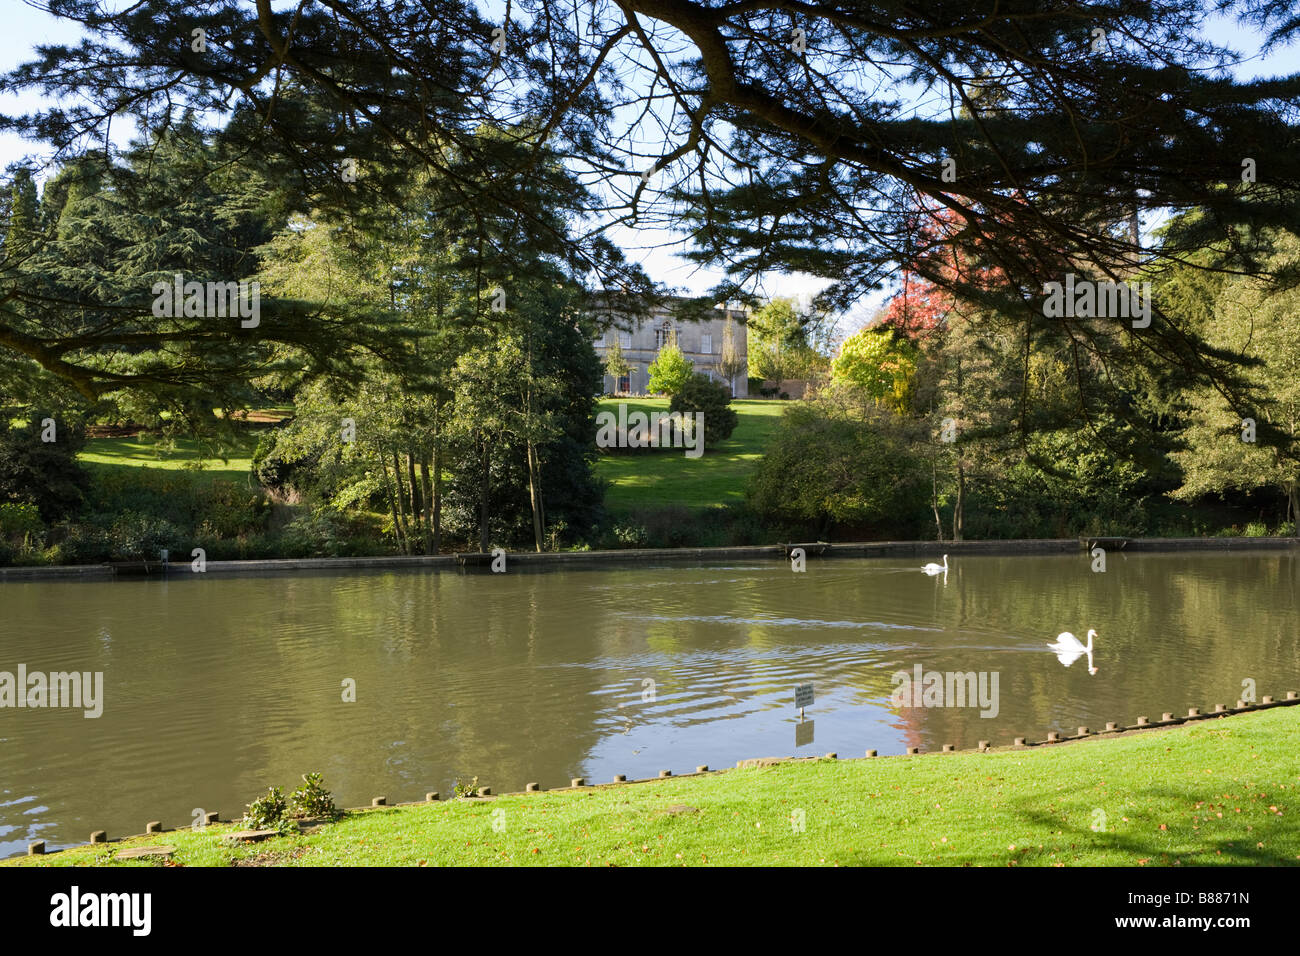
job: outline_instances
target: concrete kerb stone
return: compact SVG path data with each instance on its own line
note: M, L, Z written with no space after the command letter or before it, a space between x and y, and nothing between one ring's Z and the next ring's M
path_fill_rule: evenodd
M1062 737L1058 731L1048 731L1048 740L1033 742L1024 737L1016 737L1009 750L1072 742L1098 736L1103 733L1112 734L1168 728L1196 720L1229 718L1234 715L1272 707L1300 705L1300 692L1287 691L1285 700L1276 700L1270 695L1263 695L1259 704L1248 704L1239 700L1236 708L1229 709L1217 704L1213 713L1200 713L1197 707L1188 708L1188 717L1175 717L1170 713L1164 713L1160 722L1152 723L1145 717L1138 717L1136 725L1122 726L1115 722L1107 722L1105 732L1093 732L1081 725L1078 735ZM593 790L639 784L660 783L673 777L671 771L661 771L659 777L627 780L625 775L617 775L612 783L591 785L583 778L572 778L570 786L543 792L537 783L528 783L524 791L505 794L500 796L522 796L542 792L552 793L573 790ZM829 753L822 757L782 757L752 758L738 761L735 769L752 769L786 763L838 760L837 754ZM987 753L996 750L988 741L981 740L975 749L964 751L950 749L954 745L944 745L942 753ZM385 798L377 796L369 807L344 809L345 813L353 814L388 809ZM731 772L733 768L709 770L706 765L699 765L695 772L681 775L685 777L723 774ZM147 824L147 833L121 839L130 839L167 832L157 820ZM459 798L475 802L496 800L489 787L480 787L480 796ZM43 855L47 853L44 841L34 841L28 845L28 855ZM438 801L438 791L429 791L425 801L398 804L398 806L416 806ZM121 840L108 841L106 831L93 831L90 843L115 843ZM877 750L866 750L864 758L847 758L852 761L879 759ZM908 746L905 756L921 756L921 747ZM205 822L218 823L216 811L207 814Z
M122 860L146 858L166 858L171 856L175 853L176 847L169 845L151 845L147 846L130 848L118 851L114 856L114 860Z

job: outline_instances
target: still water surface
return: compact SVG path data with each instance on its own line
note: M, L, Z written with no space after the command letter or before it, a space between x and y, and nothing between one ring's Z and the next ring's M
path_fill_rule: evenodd
M165 580L0 582L0 671L103 671L103 716L87 720L78 709L0 709L0 857L21 853L31 839L45 839L50 848L84 842L95 828L117 836L142 832L147 820L187 826L196 807L233 817L270 784L291 789L306 771L321 771L341 806L419 799L473 777L502 793L536 780L549 789L580 775L593 782L728 765L755 756L892 753L1030 736L1236 701L1249 677L1263 694L1300 689L1300 556L1285 551L1244 554L1109 555L1106 573L1091 573L1087 555L957 559L946 576L923 575L919 561L888 559L809 561L806 574L778 562L480 574L401 572L226 577L187 575ZM979 707L900 708L891 703L891 674L924 670L998 675L997 715L983 718ZM1083 637L1090 627L1099 632L1093 677L1083 657L1066 668L1045 645L1064 629ZM813 682L812 743L797 743L794 686ZM343 681L355 680L356 702L343 701Z

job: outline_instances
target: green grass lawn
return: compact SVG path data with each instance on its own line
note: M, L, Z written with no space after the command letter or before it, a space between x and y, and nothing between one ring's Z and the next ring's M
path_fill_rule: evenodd
M212 452L193 439L176 439L172 448L163 448L157 439L144 435L131 438L90 438L78 458L84 464L91 467L146 467L173 470L192 470L197 480L209 482L216 479L245 481L251 470L251 458L256 445L256 436L248 436L241 449L229 453L232 457L225 459L204 456Z
M597 476L610 480L605 503L612 512L625 513L635 507L676 505L702 507L743 501L745 484L789 402L739 400L732 403L740 421L729 440L695 459L686 458L681 449L638 455L601 456L596 463ZM177 439L172 449L163 449L155 438L143 435L131 438L97 438L88 440L79 460L91 467L141 467L194 470L197 480L246 480L251 468L251 457L256 445L256 435L249 435L244 447L225 460L211 456L194 439ZM669 399L626 399L630 411L668 411ZM603 399L598 409L617 411L618 399Z
M9 862L19 865L158 865L147 861L112 863L115 852L130 845L165 844L176 846L175 863L222 867L238 860L273 865L924 865L1025 866L1300 865L1300 707L1283 707L1165 730L1028 750L836 761L805 761L644 783L475 800L458 800L357 812L314 832L233 846L221 839L232 825L165 833L113 845L86 846L45 857L24 857ZM793 825L802 810L803 830Z
M696 507L736 503L743 501L745 483L757 463L789 402L749 400L736 400L731 403L740 420L730 439L695 459L687 458L682 448L641 454L600 456L596 466L596 475L612 482L606 493L605 503L610 512L625 513L635 507L677 505ZM602 399L598 411L616 411L619 404L626 401L629 411L668 412L669 399Z

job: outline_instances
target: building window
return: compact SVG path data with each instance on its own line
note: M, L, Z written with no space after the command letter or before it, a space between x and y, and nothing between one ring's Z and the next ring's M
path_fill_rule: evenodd
M622 374L618 380L617 392L625 394L630 392L630 378L629 374Z
M623 348L631 348L632 344L632 336L631 332L620 332L620 346Z
M700 351L705 354L713 354L713 342L711 333L704 333L701 337L701 346Z
M665 346L672 336L672 327L671 322L665 320L661 327L656 330L656 349L660 349Z
M605 347L606 343L606 333L602 332L596 339L594 344L596 348L601 348Z

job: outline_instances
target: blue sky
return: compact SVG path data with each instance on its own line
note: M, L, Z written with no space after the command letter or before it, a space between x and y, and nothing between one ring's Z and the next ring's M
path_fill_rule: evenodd
M680 237L659 228L630 229L618 228L609 233L634 261L642 263L651 277L694 294L702 293L722 279L719 271L699 268L674 255L674 245L680 249ZM34 47L41 43L76 42L80 34L75 25L52 17L26 0L0 0L4 28L0 32L0 67L6 70L30 57ZM1247 57L1235 71L1241 78L1300 72L1300 49L1295 44L1273 51L1266 57L1258 54L1261 37L1219 17L1208 32L1210 39L1236 49ZM761 278L765 294L810 297L824 284L811 276L771 274ZM27 155L43 155L41 144L28 142L12 135L0 135L0 168ZM845 330L858 327L879 305L887 294L878 293L865 297L840 323ZM35 94L0 96L0 109L9 112L33 109L42 102ZM493 9L504 6L494 1L486 5ZM116 0L122 6L128 0Z

